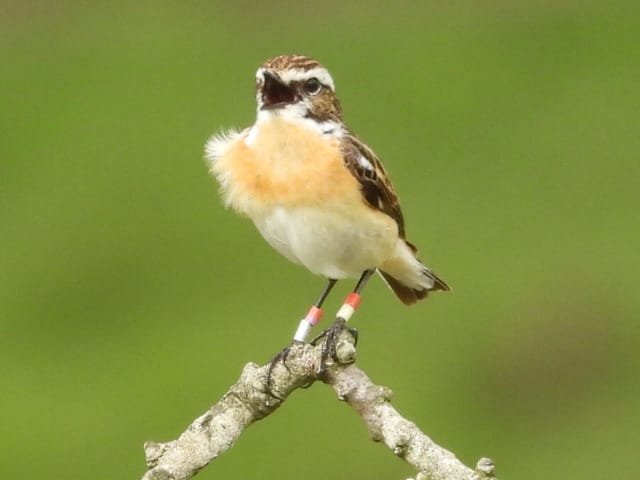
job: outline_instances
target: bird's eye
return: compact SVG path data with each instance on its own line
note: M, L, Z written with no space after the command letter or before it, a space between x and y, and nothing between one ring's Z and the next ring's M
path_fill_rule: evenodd
M318 79L314 77L304 82L303 88L306 93L310 95L315 95L319 93L322 87L322 85Z

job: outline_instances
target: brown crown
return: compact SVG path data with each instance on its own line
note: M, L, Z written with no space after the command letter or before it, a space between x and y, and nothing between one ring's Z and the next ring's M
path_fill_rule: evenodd
M280 55L267 60L262 66L262 68L274 71L279 71L291 69L308 70L315 68L325 68L317 61L308 57L300 55Z

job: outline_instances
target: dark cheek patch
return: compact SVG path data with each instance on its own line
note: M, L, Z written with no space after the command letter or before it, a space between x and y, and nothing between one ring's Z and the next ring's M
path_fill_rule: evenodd
M336 98L327 91L313 98L312 99L312 108L306 115L307 118L312 118L319 121L333 120L340 121L341 119L341 110Z

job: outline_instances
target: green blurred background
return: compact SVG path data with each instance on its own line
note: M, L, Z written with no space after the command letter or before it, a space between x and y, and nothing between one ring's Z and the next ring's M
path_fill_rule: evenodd
M523 1L385 2L204 2L46 2L5 0L0 6L0 471L2 478L137 478L144 472L143 441L172 439L234 383L246 361L265 362L284 345L324 282L272 252L249 222L224 209L202 158L205 139L221 127L250 125L254 119L253 72L268 56L300 52L320 59L333 73L349 125L381 155L401 195L410 239L421 247L422 257L455 288L407 310L376 280L369 285L363 306L354 320L361 333L358 363L377 381L394 389L396 407L470 466L482 455L494 458L501 478L631 478L638 475L639 384L638 270L640 266L639 177L640 13L636 2ZM378 444L370 442L360 419L321 385L295 393L279 412L247 430L235 447L202 472L199 478L407 478L412 470ZM351 284L344 281L326 307L336 310Z

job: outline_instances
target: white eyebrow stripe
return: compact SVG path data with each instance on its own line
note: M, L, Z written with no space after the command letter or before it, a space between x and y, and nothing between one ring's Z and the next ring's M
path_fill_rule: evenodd
M328 71L325 68L318 67L308 70L292 69L283 71L279 75L282 81L288 84L293 81L300 81L307 80L314 77L318 79L323 84L329 87L333 91L335 91L334 81Z

